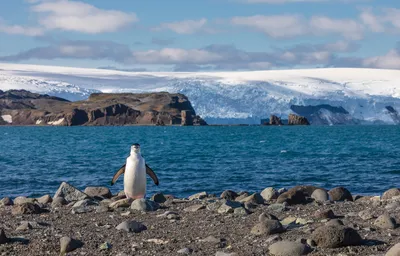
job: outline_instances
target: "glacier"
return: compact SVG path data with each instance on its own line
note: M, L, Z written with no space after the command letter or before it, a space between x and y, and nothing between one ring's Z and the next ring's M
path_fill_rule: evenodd
M211 124L236 124L240 123L259 124L261 119L273 114L285 119L292 112L290 105L313 105L328 104L346 109L351 117L365 123L379 123L394 124L395 122L386 108L390 106L400 112L400 70L394 70L353 68L332 68L227 72L129 72L113 70L19 64L0 63L0 90L19 89L61 97L72 101L86 99L91 93L100 92L156 92L165 91L173 93L182 93L189 97L196 112ZM330 112L321 112L329 121L337 118Z

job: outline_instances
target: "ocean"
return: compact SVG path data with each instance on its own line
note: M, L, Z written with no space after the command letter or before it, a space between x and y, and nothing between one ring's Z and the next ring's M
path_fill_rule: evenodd
M202 191L218 194L227 189L238 191L259 191L270 186L278 188L309 184L329 189L336 186L344 186L354 194L379 194L392 187L400 187L400 126L284 126L278 127L260 126L157 127L135 126L123 127L0 127L0 198L6 196L40 196L46 194L54 194L61 182L66 181L80 189L90 186L108 186L114 193L123 189L122 175L114 186L110 186L111 177L123 165L133 143L140 143L143 155L149 165L159 177L160 185L156 186L148 178L148 196L156 192L183 197Z

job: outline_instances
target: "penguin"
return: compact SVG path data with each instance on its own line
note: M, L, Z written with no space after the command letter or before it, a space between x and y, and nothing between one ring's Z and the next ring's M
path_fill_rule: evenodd
M124 190L125 194L128 199L140 199L145 197L146 193L146 175L147 173L158 187L159 183L158 178L152 169L146 164L145 160L142 156L140 150L140 146L137 142L131 146L130 156L126 160L126 164L121 167L114 175L111 182L111 185L114 185L120 175L124 174Z

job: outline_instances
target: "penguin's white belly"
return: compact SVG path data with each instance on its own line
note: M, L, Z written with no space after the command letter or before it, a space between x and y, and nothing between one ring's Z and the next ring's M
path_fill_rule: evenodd
M128 199L129 198L136 199L145 197L146 189L146 171L145 162L142 157L138 158L128 157L126 164L124 178L124 191Z

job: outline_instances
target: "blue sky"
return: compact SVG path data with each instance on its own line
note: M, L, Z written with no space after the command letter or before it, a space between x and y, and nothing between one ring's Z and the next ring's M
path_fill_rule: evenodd
M317 67L358 67L400 69L400 1L394 0L172 0L168 1L158 0L135 1L115 0L78 1L62 0L7 0L0 4L0 62L89 67L103 67L130 70L165 70L170 71L287 69Z

